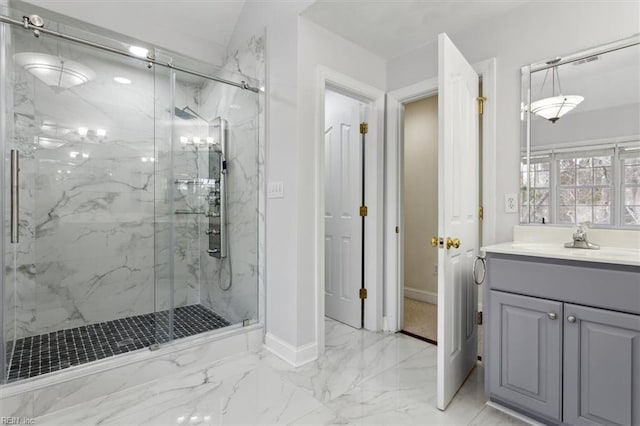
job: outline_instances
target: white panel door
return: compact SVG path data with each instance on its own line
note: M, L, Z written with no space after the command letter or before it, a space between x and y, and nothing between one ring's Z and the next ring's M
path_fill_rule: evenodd
M438 247L438 335L437 358L438 362L437 385L438 394L437 405L439 409L444 410L477 362L477 327L475 323L475 314L477 310L477 288L472 279L472 265L479 247L479 226L478 219L479 197L479 183L478 162L479 156L477 99L478 93L478 77L472 66L468 63L445 33L439 35L439 167L438 201L439 205L439 236L444 238L444 246ZM458 239L461 246L447 248L447 238Z
M362 194L362 153L359 129L360 103L338 93L327 91L325 98L325 315L356 328L361 328L361 302L359 298L359 292L361 285L362 245L362 231L359 210Z

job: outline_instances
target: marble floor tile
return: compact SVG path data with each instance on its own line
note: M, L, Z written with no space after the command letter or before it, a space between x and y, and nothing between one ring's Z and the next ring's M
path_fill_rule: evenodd
M457 425L520 424L518 421L485 405L481 364L473 371L446 411L436 410L436 346L400 334L376 333L353 329L332 321L327 321L326 352L319 360L296 369L268 352L252 353L202 366L198 369L159 379L142 387L133 388L37 418L37 425L206 425L229 424L256 425L334 425L384 424Z

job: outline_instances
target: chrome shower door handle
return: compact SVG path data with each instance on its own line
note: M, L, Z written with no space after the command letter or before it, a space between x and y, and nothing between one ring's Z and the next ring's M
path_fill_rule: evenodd
M10 219L11 225L11 230L10 243L19 243L19 152L16 150L11 150L11 168L10 173L11 177L10 182L11 187L10 191L11 195L11 215Z

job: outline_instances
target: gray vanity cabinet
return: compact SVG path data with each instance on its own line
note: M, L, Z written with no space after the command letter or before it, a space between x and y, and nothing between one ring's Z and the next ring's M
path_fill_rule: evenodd
M485 388L490 399L494 402L523 413L546 424L565 425L627 425L640 426L640 267L636 266L565 260L488 252L484 297L486 322L484 355L485 363Z
M557 420L561 420L561 408L560 401L562 381L561 376L562 342L562 303L529 297L494 291L491 298L490 335L491 340L490 345L495 351L490 360L490 369L493 373L490 377L490 387L495 395L505 400Z
M571 304L565 304L564 331L564 422L569 424L592 425L606 424L627 425L640 425L640 316L614 312Z

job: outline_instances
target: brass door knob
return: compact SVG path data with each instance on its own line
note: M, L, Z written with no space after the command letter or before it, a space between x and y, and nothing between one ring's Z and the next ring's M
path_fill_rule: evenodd
M439 238L437 236L433 236L431 239L431 246L433 247L437 247L439 243Z
M446 245L447 249L450 249L452 247L456 248L456 249L460 247L460 240L456 238L454 239L449 238L451 237L447 237Z

